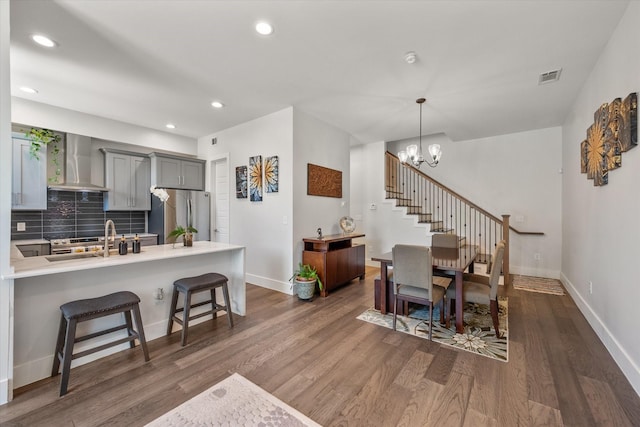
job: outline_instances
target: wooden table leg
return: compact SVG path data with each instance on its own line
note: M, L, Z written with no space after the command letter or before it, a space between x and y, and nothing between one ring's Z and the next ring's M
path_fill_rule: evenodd
M382 315L386 314L387 294L387 288L388 284L387 277L387 265L385 262L381 262L380 283L380 311Z
M464 309L463 292L463 271L456 271L455 276L456 302L456 333L464 333L464 314L463 307Z

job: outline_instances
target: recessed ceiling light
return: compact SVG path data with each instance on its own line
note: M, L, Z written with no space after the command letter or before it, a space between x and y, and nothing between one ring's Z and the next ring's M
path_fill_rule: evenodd
M260 22L256 24L255 28L258 33L262 35L271 35L273 32L273 28L269 23L265 22Z
M214 101L211 103L212 107L217 108L219 109L224 107L224 104L218 101Z
M174 129L177 127L173 124L171 123L167 123L169 124L166 124L166 128L170 129Z
M51 39L43 35L38 34L34 34L33 36L32 34L32 39L37 43L42 46L49 47L49 48L54 47L58 44L57 43Z
M36 94L39 92L35 89L30 87L22 86L24 87L20 87L20 90L26 93L32 94Z

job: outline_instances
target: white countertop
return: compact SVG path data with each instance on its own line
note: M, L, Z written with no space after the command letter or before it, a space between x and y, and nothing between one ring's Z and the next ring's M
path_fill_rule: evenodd
M204 241L195 241L192 247L185 247L182 243L172 244L153 246L144 246L139 254L118 255L117 250L113 250L109 257L98 256L81 259L49 262L45 256L31 257L24 258L15 244L27 244L22 241L14 241L11 246L11 264L13 272L2 275L2 279L15 279L99 268L171 258L192 256L209 253L230 251L242 249L242 246L223 243Z

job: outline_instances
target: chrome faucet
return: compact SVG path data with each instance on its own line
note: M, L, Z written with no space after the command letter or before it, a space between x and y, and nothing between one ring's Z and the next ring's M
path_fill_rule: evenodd
M116 232L115 225L113 221L109 219L109 220L106 221L105 226L104 247L104 257L109 257L109 225L111 228L111 233L112 231L111 237L115 245L115 240Z

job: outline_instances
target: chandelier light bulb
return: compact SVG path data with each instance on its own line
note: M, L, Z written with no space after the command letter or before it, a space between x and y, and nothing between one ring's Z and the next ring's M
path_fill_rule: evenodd
M398 157L401 163L405 164L409 162L414 166L419 169L422 163L426 163L431 167L437 166L442 154L441 148L439 144L432 144L428 146L429 158L425 159L422 152L422 104L427 100L424 98L420 98L415 101L420 105L420 117L419 140L419 145L413 144L406 147L406 149L399 152Z

